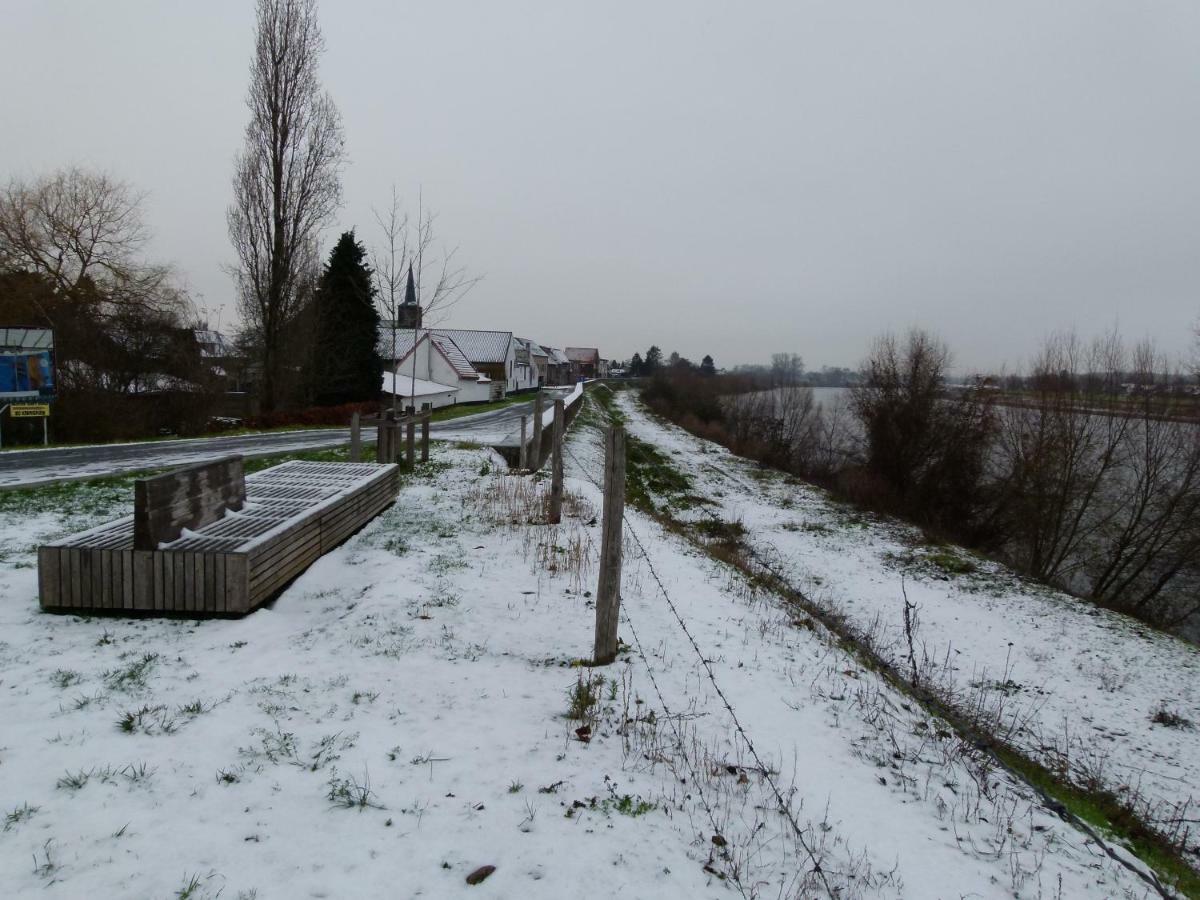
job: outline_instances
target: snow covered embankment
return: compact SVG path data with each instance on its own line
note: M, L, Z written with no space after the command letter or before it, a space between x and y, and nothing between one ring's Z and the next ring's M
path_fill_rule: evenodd
M614 666L594 671L573 667L591 647L598 507L596 432L583 427L570 440L573 468L564 525L538 525L545 490L498 471L491 452L437 447L437 462L403 488L398 505L314 565L270 607L238 621L101 620L42 615L37 609L33 548L39 540L80 526L69 510L0 523L0 815L0 895L20 896L361 897L498 895L528 897L634 897L813 896L837 886L843 896L1142 896L1144 885L998 773L980 776L957 739L831 645L816 626L803 628L736 574L631 513L649 560L627 553L624 602L646 657L626 650ZM660 596L647 560L678 604L767 767L759 771ZM465 876L486 864L498 867L482 886L468 887ZM769 782L780 785L791 817L780 814Z
M1110 790L1166 834L1181 836L1196 817L1200 771L1200 649L1126 618L1021 579L1002 566L954 548L928 545L918 529L864 515L829 499L826 493L737 457L649 414L632 392L622 392L618 401L631 433L663 450L694 481L691 490L706 501L676 515L699 522L711 515L742 523L753 550L820 606L845 619L894 665L908 671L910 649L904 622L905 595L915 605L913 654L923 679L957 695L959 703L979 710L1005 738L1087 790ZM1192 837L1189 853L1200 863L1200 844Z

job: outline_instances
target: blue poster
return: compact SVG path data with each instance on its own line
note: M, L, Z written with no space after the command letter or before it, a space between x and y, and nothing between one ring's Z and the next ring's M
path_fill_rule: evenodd
M24 351L0 353L0 397L11 399L17 397L32 397L45 398L54 396L53 369L49 350L40 351Z

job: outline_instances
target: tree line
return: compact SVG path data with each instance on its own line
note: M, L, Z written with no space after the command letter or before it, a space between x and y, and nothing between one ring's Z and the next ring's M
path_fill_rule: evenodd
M419 199L415 215L409 216L393 186L389 205L373 210L378 239L370 250L352 230L344 231L322 260L321 236L341 206L341 175L347 155L338 107L319 82L318 63L324 47L315 0L257 0L254 48L246 100L249 113L241 151L236 155L227 226L236 261L230 268L242 325L235 342L215 360L196 335L208 328L177 272L146 255L145 193L107 173L74 167L27 178L12 178L0 192L0 323L53 328L59 392L52 421L58 439L85 440L202 432L221 420L229 387L249 388L258 408L240 407L234 415L258 414L260 424L282 423L301 414L275 411L379 402L381 390L380 336L390 330L395 344L397 310L409 281L427 323L451 309L476 283L437 233L435 215ZM6 423L10 440L22 423Z
M1174 366L1147 340L1130 345L1113 332L1088 341L1071 332L1048 336L1016 388L996 389L1005 378L979 376L954 389L947 382L953 356L945 342L919 328L903 336L883 335L872 344L855 383L841 400L819 405L808 387L771 391L771 380L728 373L706 381L662 371L644 388L647 404L700 435L724 443L734 451L826 486L845 499L920 524L932 540L951 539L1004 561L1032 577L1165 628L1195 631L1200 614L1200 410L1192 376Z

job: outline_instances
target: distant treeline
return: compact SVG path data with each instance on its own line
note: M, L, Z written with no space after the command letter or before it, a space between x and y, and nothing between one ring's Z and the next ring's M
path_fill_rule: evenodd
M812 391L784 378L787 366L775 369L776 378L728 373L706 378L685 370L663 369L644 387L643 398L657 412L739 454L809 479L860 505L907 519L925 528L931 539L951 539L1003 560L1032 577L1167 628L1185 628L1193 634L1200 615L1200 426L1190 417L1194 396L1171 388L1188 383L1146 342L1130 347L1114 334L1089 342L1069 333L1048 338L1020 383L1021 403L1014 404L987 378L948 392L945 380L952 356L943 341L916 329L903 337L885 335L876 341L846 396L827 405L815 402Z
M644 356L636 352L628 361L618 362L617 367L632 377L648 377L664 370L710 376L718 374L739 379L739 383L746 386L806 385L816 387L848 387L858 382L860 373L850 368L825 366L819 371L804 371L802 356L791 353L774 353L770 364L741 364L728 369L718 370L711 355L705 355L698 365L675 351L665 358L658 345L652 345Z

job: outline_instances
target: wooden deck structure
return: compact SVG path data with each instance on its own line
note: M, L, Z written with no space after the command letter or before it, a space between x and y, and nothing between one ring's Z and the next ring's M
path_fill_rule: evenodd
M207 616L242 616L271 599L322 555L345 540L396 500L400 469L395 465L291 461L245 477L245 500L240 509L226 509L223 515L152 549L139 549L135 544L134 515L114 521L39 548L39 592L42 609L59 612Z

